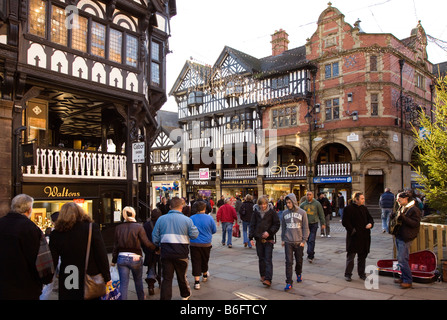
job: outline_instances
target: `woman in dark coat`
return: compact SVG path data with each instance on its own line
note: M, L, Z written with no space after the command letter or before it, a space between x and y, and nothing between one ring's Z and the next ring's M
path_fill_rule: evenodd
M61 257L61 261L59 277L59 300L84 300L84 277L87 246L89 230L90 218L79 205L73 202L68 202L62 206L54 229L51 234L49 244L55 266ZM87 271L88 275L94 275L102 273L105 283L111 284L111 280L109 268L109 263L105 245L98 225L93 222L92 231L91 246Z
M373 228L374 222L368 210L364 205L365 201L365 197L362 193L358 192L353 195L351 204L350 204L344 208L342 223L347 232L346 239L346 246L347 256L345 274L345 281L351 281L352 272L354 267L354 260L356 253L358 257L358 274L360 278L364 280L366 279L365 268L366 258L370 250L371 238L371 229Z

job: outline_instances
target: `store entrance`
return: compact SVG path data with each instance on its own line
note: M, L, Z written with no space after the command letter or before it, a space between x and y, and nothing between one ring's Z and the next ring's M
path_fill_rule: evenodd
M101 231L107 250L109 251L113 249L115 227L122 222L122 217L121 213L123 208L124 198L124 192L120 191L107 191L101 193L100 201L100 205L99 216L97 221L100 226Z

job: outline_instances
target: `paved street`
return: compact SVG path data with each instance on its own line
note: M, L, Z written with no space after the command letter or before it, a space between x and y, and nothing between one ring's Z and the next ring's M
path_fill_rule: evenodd
M316 253L314 262L310 264L304 255L303 272L303 283L295 284L290 292L284 292L285 280L285 261L284 250L280 244L280 233L277 237L279 243L275 245L273 256L274 272L271 288L266 288L259 280L258 261L255 249L244 248L242 238L233 238L233 249L221 245L221 231L219 227L213 238L213 246L209 266L210 280L201 284L201 290L192 290L191 300L308 300L312 299L339 300L349 300L353 299L368 300L436 300L440 299L447 300L447 282L439 282L426 284L418 283L413 283L414 289L401 289L393 282L393 277L379 276L379 288L369 290L365 288L364 282L357 277L355 266L352 283L346 282L344 278L345 256L345 230L337 217L331 221L331 238L320 238L319 233L316 242ZM392 258L392 239L390 235L381 233L381 222L377 219L372 234L371 251L367 259L367 265L375 265L378 259ZM173 300L181 300L176 282L174 280ZM159 299L159 289L156 284L155 296L146 296L150 300ZM194 282L189 265L188 279L192 288ZM136 293L130 292L129 298L136 299Z
M259 280L258 261L255 249L244 248L242 238L233 238L233 249L221 245L221 231L219 227L213 238L213 246L209 266L210 277L208 282L201 284L201 290L191 289L192 293L190 300L333 300L447 300L447 282L423 283L413 283L413 289L401 289L393 282L393 277L379 276L379 289L366 289L364 281L360 280L356 273L356 265L353 273L352 282L346 282L344 278L345 256L345 231L337 217L331 221L331 238L320 238L319 233L316 242L316 253L314 262L310 264L304 257L303 270L303 282L298 284L294 283L293 290L284 293L285 279L285 264L284 251L279 243L275 245L273 256L274 272L271 288L266 288ZM371 251L367 259L367 265L375 265L378 259L392 258L392 239L390 235L381 233L380 221L377 220L372 232L372 240ZM137 300L133 280L130 281L129 299ZM156 284L155 295L149 296L146 289L146 300L159 300L159 289ZM181 300L177 285L174 279L173 292L173 300ZM192 288L194 282L191 272L191 266L189 264L188 279ZM57 295L53 295L51 299L57 299ZM276 238L280 239L280 233Z

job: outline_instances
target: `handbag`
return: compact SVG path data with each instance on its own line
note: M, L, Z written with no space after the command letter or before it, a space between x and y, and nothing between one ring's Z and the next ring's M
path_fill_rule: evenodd
M232 234L233 238L234 237L240 238L241 237L240 232L240 228L238 224L237 225L237 221L233 227Z
M92 222L89 225L89 232L87 248L85 268L84 289L84 300L88 300L98 298L104 296L106 293L106 285L103 277L101 273L92 276L87 274L87 270L90 250L91 245L92 227Z
M38 254L36 260L36 268L38 272L40 280L41 280L42 284L48 284L52 282L54 273L54 266L53 262L52 255L45 237L42 232Z

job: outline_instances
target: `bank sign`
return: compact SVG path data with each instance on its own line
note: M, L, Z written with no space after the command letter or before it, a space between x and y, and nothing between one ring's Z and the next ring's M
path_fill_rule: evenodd
M352 177L350 176L340 176L336 177L317 177L313 178L313 183L351 183L352 181Z

